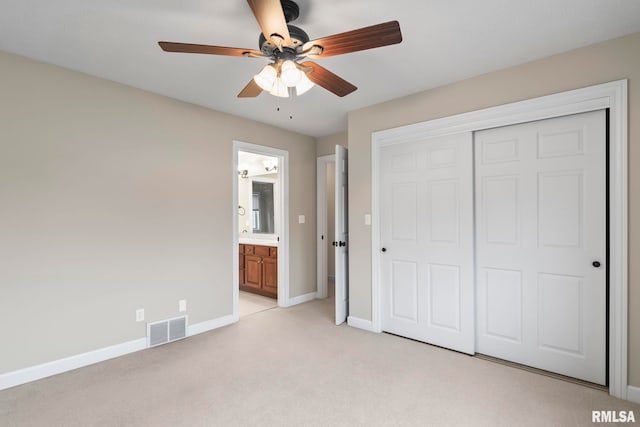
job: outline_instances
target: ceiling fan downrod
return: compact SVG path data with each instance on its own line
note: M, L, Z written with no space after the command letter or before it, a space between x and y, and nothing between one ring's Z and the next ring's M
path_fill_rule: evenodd
M286 22L288 23L297 19L299 16L300 11L298 5L294 1L290 0L281 0L281 3Z

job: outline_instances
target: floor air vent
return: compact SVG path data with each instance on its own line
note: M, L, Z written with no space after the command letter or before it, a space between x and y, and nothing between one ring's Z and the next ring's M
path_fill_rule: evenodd
M186 337L187 325L187 316L180 317L164 320L147 324L147 337L148 347L152 347L170 342L181 339Z

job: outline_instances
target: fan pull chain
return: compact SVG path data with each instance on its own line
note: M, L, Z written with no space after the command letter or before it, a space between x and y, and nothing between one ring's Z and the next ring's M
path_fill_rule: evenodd
M276 111L279 112L281 111L281 107L278 105L277 104ZM291 112L289 115L289 119L291 120L293 119L293 115Z

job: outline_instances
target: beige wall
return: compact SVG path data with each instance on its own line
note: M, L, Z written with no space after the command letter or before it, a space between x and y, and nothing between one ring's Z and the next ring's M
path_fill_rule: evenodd
M317 138L316 143L316 154L319 158L321 156L335 154L335 145L341 145L347 148L348 144L348 137L347 132L341 132L339 133L333 134L326 136Z
M491 73L350 113L348 130L350 165L349 169L350 251L350 315L371 320L371 228L363 225L361 218L371 211L371 132L462 113L625 78L629 79L629 155L630 171L629 194L629 259L629 384L640 387L640 264L636 262L640 254L640 184L640 90L640 32L626 37L598 44L522 65Z
M178 315L178 299L187 298L190 324L232 314L232 241L235 232L232 228L232 140L237 140L289 150L290 160L290 211L291 297L315 291L315 194L316 152L315 139L155 95L111 82L0 52L0 291L1 335L0 374L146 336L145 324L134 322L135 309L144 308L149 321ZM307 216L306 225L293 221L300 213Z

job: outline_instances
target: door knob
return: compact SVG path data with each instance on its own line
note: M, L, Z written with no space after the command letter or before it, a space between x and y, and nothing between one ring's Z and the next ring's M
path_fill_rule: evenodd
M338 244L339 247L343 247L346 246L346 242L340 241Z
M334 247L338 245L336 243L338 242L333 241L332 243L332 247L333 245Z
M386 252L387 249L384 247L380 250L383 252Z
M602 265L601 264L599 261L593 261L592 264L593 267L598 268Z

